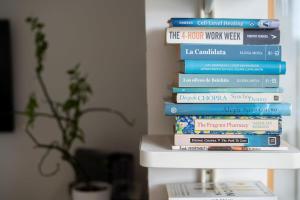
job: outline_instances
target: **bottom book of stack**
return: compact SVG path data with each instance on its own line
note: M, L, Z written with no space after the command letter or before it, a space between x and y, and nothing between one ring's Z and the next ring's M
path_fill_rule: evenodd
M264 184L259 181L243 181L239 182L231 182L209 183L204 184L200 183L172 183L166 185L168 194L168 199L171 200L277 200L277 198Z

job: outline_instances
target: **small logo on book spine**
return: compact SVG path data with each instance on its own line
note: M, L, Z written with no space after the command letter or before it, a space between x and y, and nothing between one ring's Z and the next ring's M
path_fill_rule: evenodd
M275 95L274 97L274 101L279 101L279 96Z
M269 137L268 142L269 145L276 145L277 143L277 138L275 137Z
M177 113L177 108L175 107L171 107L170 111L172 111L170 112L174 114Z

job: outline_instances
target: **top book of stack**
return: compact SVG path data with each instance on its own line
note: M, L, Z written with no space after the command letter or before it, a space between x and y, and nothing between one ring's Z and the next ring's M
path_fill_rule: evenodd
M201 27L230 28L236 28L255 29L275 29L279 28L279 20L275 19L242 19L222 18L171 18L169 21L170 27Z
M229 19L221 18L217 19L207 18L171 18L169 21L170 26L167 30L166 38L166 42L170 44L192 43L201 44L223 44L246 45L266 45L279 44L280 40L279 21L277 20L259 19Z

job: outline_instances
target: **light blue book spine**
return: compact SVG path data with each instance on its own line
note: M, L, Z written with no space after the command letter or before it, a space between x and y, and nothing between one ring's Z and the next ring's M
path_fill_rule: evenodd
M170 25L174 27L216 27L237 28L245 28L250 29L252 28L257 29L261 28L266 29L270 28L271 29L278 28L280 23L279 24L279 20L265 19L240 19L220 18L216 19L210 18L171 18L169 21Z
M265 104L267 103L261 104L178 104L166 102L164 108L165 114L169 116L184 115L227 115L225 116L231 115L235 116L237 115L244 116L242 115L249 116L289 116L291 113L290 103L277 103Z
M280 136L278 135L223 135L201 134L194 135L188 134L184 135L182 134L175 134L174 140L174 144L180 146L187 146L185 145L192 146L234 146L257 147L276 147L280 146Z
M184 60L188 59L191 60L195 59L208 60L243 60L250 61L248 60L261 61L281 61L281 45L212 45L184 44L180 44L180 59Z
M266 88L279 87L279 75L219 75L199 74L179 74L179 79L178 83L179 87L227 87L232 88L236 87L255 88Z
M173 93L282 93L284 89L280 88L198 88L200 87L192 88L183 88L173 87L172 90Z
M266 61L215 61L195 60L184 60L184 73L189 74L242 74L265 75L277 75L286 73L286 62Z
M278 135L282 133L282 120L280 116L176 116L176 122L175 126L176 130L176 134L239 134L237 135L244 134L276 134ZM204 127L199 128L199 124L202 124L202 126L208 126L208 123L214 128L215 123L221 121L226 121L225 124L219 123L225 126L229 130L220 130L219 127L214 130L211 127L210 130L204 130ZM247 127L246 130L241 129L237 130L234 128L241 122L246 122L241 126ZM249 130L249 127L254 128L258 128L254 130ZM253 121L252 127L250 124L249 126L249 121ZM209 119L209 123L204 121Z

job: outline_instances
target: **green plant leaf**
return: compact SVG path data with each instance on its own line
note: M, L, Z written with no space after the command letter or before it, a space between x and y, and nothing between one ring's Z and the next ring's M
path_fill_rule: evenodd
M73 99L68 99L63 105L63 110L65 111L69 111L74 108L78 106L78 101Z
M32 127L33 127L36 117L35 110L36 112L36 108L38 108L38 103L36 99L35 94L32 94L29 98L25 111L26 114L28 118L27 121L27 126Z

